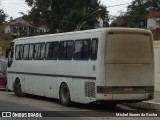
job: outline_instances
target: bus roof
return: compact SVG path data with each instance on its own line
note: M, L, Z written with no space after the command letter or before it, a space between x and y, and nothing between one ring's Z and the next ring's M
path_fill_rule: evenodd
M98 32L104 31L113 32L132 32L145 33L143 32L150 34L151 32L150 30L137 28L131 28L117 27L110 27L106 28L101 28L88 30L78 31L68 32L62 33L48 34L44 35L40 35L28 37L18 38L12 41L13 42L21 40L32 39L47 37L60 36L67 35L78 34L83 33Z

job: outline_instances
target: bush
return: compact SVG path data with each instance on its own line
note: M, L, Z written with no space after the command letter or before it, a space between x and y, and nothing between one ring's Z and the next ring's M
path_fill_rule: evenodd
M4 30L0 30L0 41L1 39L4 40L11 40L12 38L12 37L9 33L5 33Z

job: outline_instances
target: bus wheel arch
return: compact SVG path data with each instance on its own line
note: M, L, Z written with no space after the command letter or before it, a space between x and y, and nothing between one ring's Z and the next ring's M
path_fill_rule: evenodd
M62 82L59 88L59 98L62 104L66 106L69 106L71 103L70 95L70 91L68 86L66 82Z
M22 91L21 82L19 78L16 78L14 82L14 90L15 94L19 97L23 97L24 95L24 93Z

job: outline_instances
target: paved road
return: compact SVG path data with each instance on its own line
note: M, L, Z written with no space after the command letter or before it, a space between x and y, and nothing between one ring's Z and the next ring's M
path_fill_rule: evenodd
M130 118L126 117L127 118L121 117L109 117L116 113L123 112L132 112L136 110L134 109L119 105L115 107L109 108L105 106L99 105L92 105L74 104L70 107L66 107L60 104L61 103L57 100L48 98L34 96L28 95L25 97L18 97L12 92L0 91L0 111L40 111L60 111L55 115L62 116L68 116L67 119L70 120L76 119L77 120L85 120L83 119L90 120L106 120L104 119L111 120L118 120L116 119L123 120L125 119L128 120L136 119L133 117ZM152 117L154 118L149 117L147 118L140 118L138 119L145 120L158 120L158 118ZM64 119L66 120L66 117L62 117L60 118L54 117L54 118L55 119L59 119L63 120ZM53 118L46 118L38 118L38 120L44 119L53 119ZM0 120L6 120L10 118L8 118L0 118ZM98 117L92 117L96 115L100 116ZM16 120L18 119L16 118L12 118ZM86 115L91 114L88 116ZM77 111L79 112L74 112ZM73 116L75 117L70 117Z
M1 90L0 91L0 100L3 101L10 102L18 104L21 104L26 106L35 107L41 109L45 110L44 111L48 110L46 111L78 111L76 110L81 111L87 110L89 111L102 110L110 112L114 111L116 109L117 111L121 111L136 110L128 107L121 106L119 105L115 107L109 107L101 105L89 104L91 105L80 104L72 103L74 104L70 107L66 107L61 104L59 100L50 98L43 97L30 95L26 95L25 97L18 97L13 93L15 92L8 92Z

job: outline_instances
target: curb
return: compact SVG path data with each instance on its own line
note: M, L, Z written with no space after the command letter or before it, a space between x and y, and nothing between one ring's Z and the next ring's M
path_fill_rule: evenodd
M124 103L121 105L129 106L130 107L142 109L153 110L160 110L160 103L150 102L149 102L143 101L145 102L131 103Z

